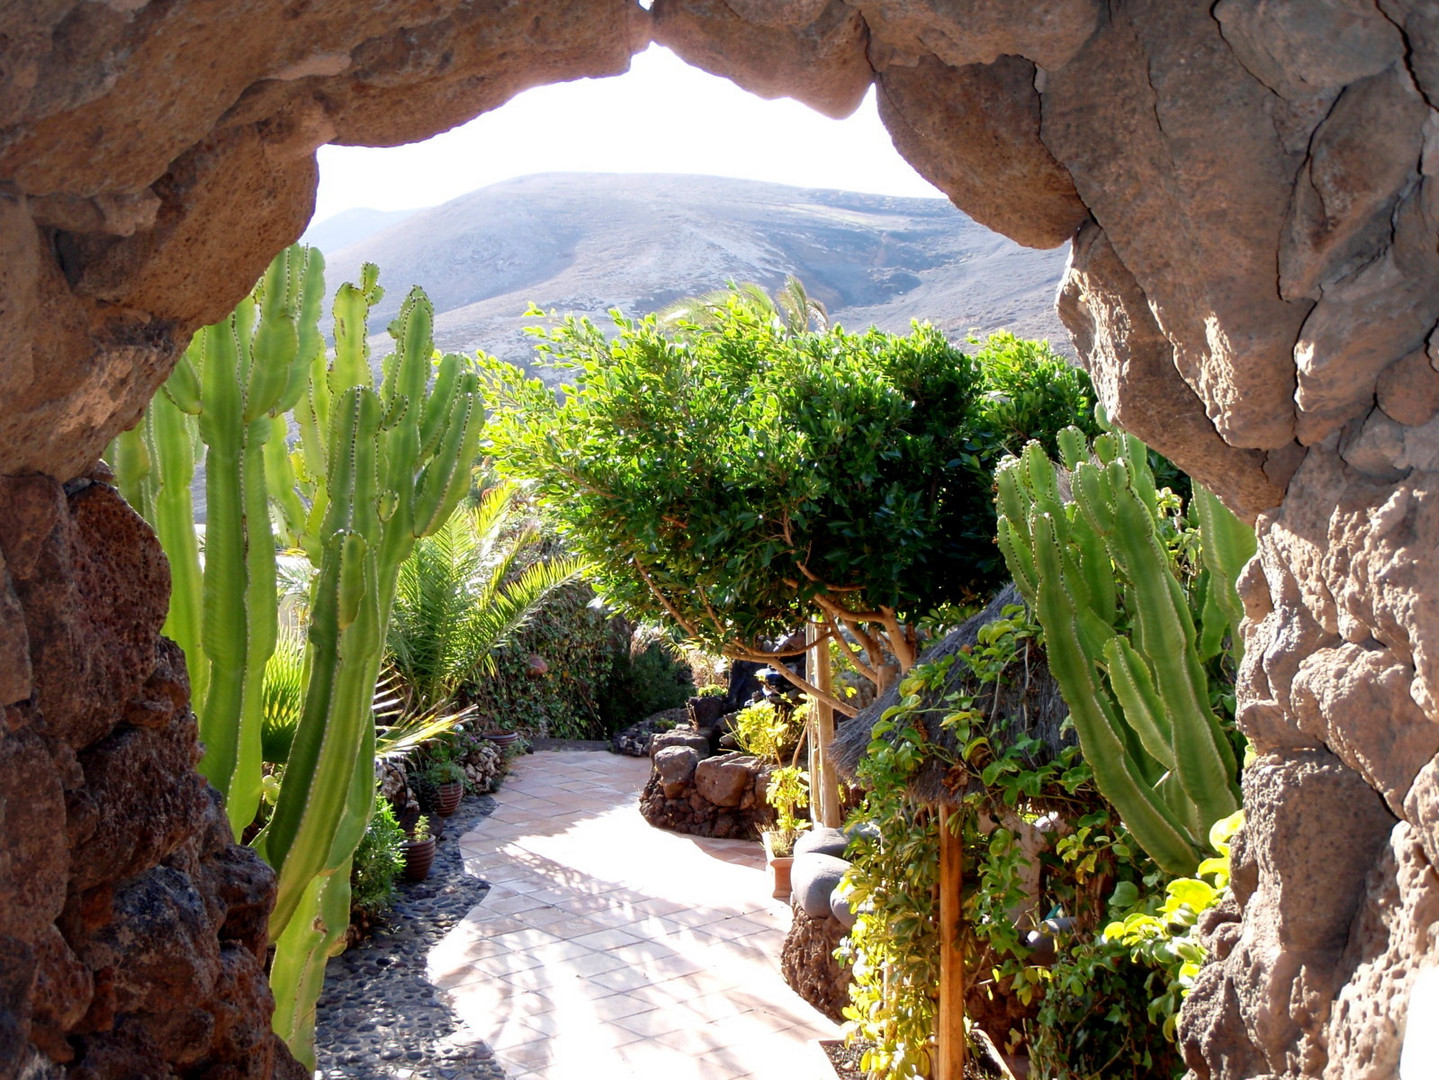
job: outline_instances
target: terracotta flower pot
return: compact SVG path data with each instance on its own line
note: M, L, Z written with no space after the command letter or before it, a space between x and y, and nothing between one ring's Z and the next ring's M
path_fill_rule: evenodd
M514 732L500 732L484 732L483 737L501 749L508 747L518 742L520 737L518 733Z
M791 870L794 859L792 855L778 856L773 854L771 833L764 833L762 837L767 861L772 873L773 887L772 896L777 899L788 900L792 894L791 879Z
M434 837L430 837L422 841L410 840L405 842L402 847L404 860L403 876L406 881L419 882L426 880L434 860L436 844Z
M455 780L438 786L436 796L435 813L442 817L447 818L456 812L463 797L464 791L464 784Z

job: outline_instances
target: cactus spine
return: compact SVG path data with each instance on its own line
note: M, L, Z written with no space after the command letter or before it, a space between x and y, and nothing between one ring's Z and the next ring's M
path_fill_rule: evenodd
M1144 848L1167 873L1193 873L1210 826L1238 807L1237 761L1212 705L1205 665L1225 648L1238 649L1240 608L1233 578L1254 551L1254 534L1197 484L1191 505L1200 526L1203 569L1187 594L1161 536L1159 499L1143 442L1117 431L1098 436L1091 449L1072 427L1059 435L1061 457L1070 474L1071 499L1061 498L1057 469L1035 442L1017 459L1007 459L998 472L999 542L1013 576L1044 628L1048 658L1070 710L1085 755L1100 787Z

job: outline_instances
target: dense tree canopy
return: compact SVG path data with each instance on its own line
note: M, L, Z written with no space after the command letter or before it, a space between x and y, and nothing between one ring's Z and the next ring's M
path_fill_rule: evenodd
M571 318L539 336L538 350L572 380L559 393L496 360L484 369L492 410L488 443L501 471L532 481L609 600L637 614L676 622L689 636L738 658L774 660L772 645L818 615L837 637L842 623L861 647L857 665L880 682L887 649L905 670L918 650L911 619L940 603L981 600L997 587L1003 567L993 543L992 468L1006 448L1017 451L1030 436L1052 444L1052 432L1093 410L1088 380L1042 347L1004 336L968 357L926 324L903 336L878 331L793 333L738 300L699 323L666 332L654 318L636 322L615 314L616 332L611 338L587 320Z

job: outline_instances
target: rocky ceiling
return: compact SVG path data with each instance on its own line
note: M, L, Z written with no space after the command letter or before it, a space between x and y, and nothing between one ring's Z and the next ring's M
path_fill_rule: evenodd
M266 1036L256 912L265 904L265 873L222 839L191 771L194 734L173 656L158 638L164 560L93 466L108 438L134 421L193 329L224 314L311 215L320 144L396 145L448 129L538 83L618 73L652 39L764 96L788 94L836 116L853 109L872 82L898 150L972 217L1033 247L1074 243L1058 306L1114 417L1214 487L1259 528L1260 554L1244 575L1247 655L1240 681L1240 720L1261 755L1245 779L1249 824L1237 853L1236 904L1210 926L1213 951L1180 1028L1196 1076L1377 1077L1394 1074L1410 984L1438 949L1427 928L1439 919L1439 557L1439 347L1429 348L1439 314L1439 6L1422 0L656 0L648 12L625 0L252 0L11 0L0 13L0 706L0 1074L267 1076L292 1067ZM166 793L163 813L136 816L128 800L139 780ZM140 944L126 922L163 909Z

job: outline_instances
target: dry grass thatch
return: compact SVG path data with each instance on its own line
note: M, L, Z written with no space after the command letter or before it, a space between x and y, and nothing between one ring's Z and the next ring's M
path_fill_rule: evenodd
M953 665L946 688L929 692L919 716L928 738L950 754L933 756L913 775L910 792L920 802L957 807L964 792L953 788L955 778L942 757L959 755L957 741L939 723L948 710L943 702L954 690L975 695L975 704L989 718L987 735L996 749L1012 744L1019 735L1030 735L1041 743L1029 762L1036 767L1054 759L1064 746L1075 744L1072 731L1061 734L1060 727L1069 712L1049 671L1042 648L1030 641L1000 686L976 687L963 664ZM853 782L871 741L874 724L900 699L898 682L856 716L840 725L830 749L831 759L840 773ZM997 619L1005 606L1022 602L1015 587L1009 585L982 611L924 651L918 662L931 663L977 643L980 628Z

